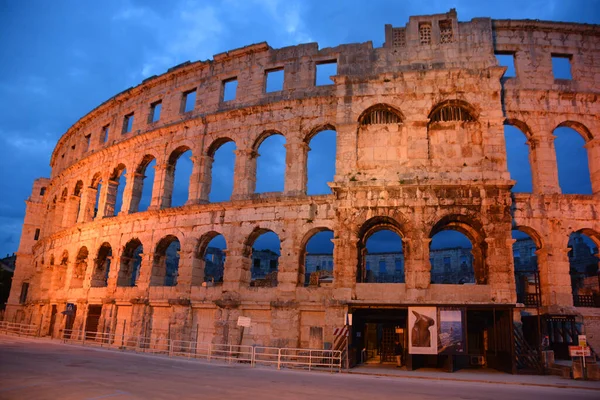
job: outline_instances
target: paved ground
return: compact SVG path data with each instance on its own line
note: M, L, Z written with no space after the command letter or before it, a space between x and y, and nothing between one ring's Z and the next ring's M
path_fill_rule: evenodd
M371 375L319 373L296 371L281 371L265 368L254 368L166 358L65 345L54 342L5 336L0 336L0 399L239 399L316 399L335 398L368 400L388 398L419 399L539 399L600 399L600 385L589 383L588 389L531 386L517 382L506 384L440 380L435 375L403 378ZM438 377L446 378L450 374L438 373ZM536 383L535 379L548 377L532 377L529 382ZM398 371L400 375L408 372Z

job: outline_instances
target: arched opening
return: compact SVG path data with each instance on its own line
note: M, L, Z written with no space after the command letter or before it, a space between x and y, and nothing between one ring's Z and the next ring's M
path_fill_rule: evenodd
M440 103L433 108L429 115L429 119L430 123L441 122L450 122L454 121L465 122L471 122L477 120L472 106L461 100L447 100Z
M587 150L584 146L586 141L582 135L570 127L561 124L554 131L555 138L554 143L556 154L559 184L562 194L592 194L592 190Z
M209 149L208 156L210 156L207 167L207 176L210 177L210 185L209 202L221 202L230 200L233 190L234 175L235 155L236 145L230 138L215 141Z
M281 248L280 240L277 234L272 231L265 229L256 229L250 236L246 245L245 254L246 257L250 256L251 261L250 274L250 286L263 287L273 287L277 286L279 258L281 253L280 246Z
M106 287L108 283L108 279L112 257L112 249L109 243L104 242L100 247L97 253L96 259L94 261L94 269L91 280L91 287Z
M83 181L79 180L80 181L77 181L73 192L73 196L77 197L76 202L77 200L76 209L72 211L73 215L72 224L76 223L78 221L82 206L81 202L81 198L83 187Z
M94 189L93 194L88 202L88 203L92 202L93 206L91 210L91 219L95 219L98 214L100 203L100 196L102 189L102 179L100 173L96 173L93 178L91 183L90 188Z
M532 193L532 174L530 160L530 150L526 134L516 126L505 124L504 129L508 169L510 174L511 179L516 181L515 185L512 189L513 192Z
M76 258L70 283L70 288L82 288L85 275L87 268L88 255L88 251L87 247L83 246L78 252Z
M286 163L286 150L285 146L286 140L282 134L276 133L269 133L269 135L261 141L256 149L257 154L256 181L255 193L278 192L283 192L284 188Z
M571 282L574 304L576 307L600 307L600 279L598 267L599 256L598 251L598 247L600 243L600 234L590 230L581 230L570 235L568 244L569 250L568 255L570 267Z
M360 126L376 125L397 124L401 124L404 118L400 112L396 109L386 104L377 104L370 107L362 113L359 117L358 121Z
M60 201L64 203L66 200L68 195L68 191L66 187L65 187L62 192L60 199Z
M540 248L531 236L524 231L523 230L512 230L512 237L515 242L513 244L513 257L514 269L517 297L517 302L525 305L529 307L536 307L541 305L541 299L540 282L536 251Z
M365 223L359 232L358 253L357 283L405 283L404 264L404 260L401 225L393 219L388 217L374 217Z
M309 233L310 237L306 241L304 246L300 255L299 272L299 285L310 286L318 286L333 283L333 267L334 269L333 255L334 245L332 241L334 236L333 231L325 228L317 228Z
M131 287L136 286L139 277L142 259L143 249L143 245L139 239L135 238L130 240L124 247L120 260L120 266L117 281L117 286L122 287Z
M226 256L226 242L224 236L218 233L213 231L202 236L199 240L195 253L192 274L192 286L211 286L223 284L224 271L224 267Z
M150 286L177 286L177 281L180 257L179 252L181 248L180 243L177 237L172 235L168 235L159 241L155 249L152 269L152 273L150 282Z
M431 233L430 252L431 284L468 284L472 283L487 284L487 271L485 267L485 243L476 229L463 220L464 216L450 216L444 218L434 226Z
M333 181L335 174L336 152L336 131L331 129L326 129L318 132L309 139L309 147L307 161L307 194L311 195L326 194L330 194L331 190L327 183Z
M193 167L192 156L192 152L188 147L182 146L171 153L168 162L165 181L165 196L167 196L166 208L183 206L187 202L189 195L189 186Z
M113 171L108 182L104 216L109 217L118 215L122 208L123 194L126 183L126 169L123 164L119 164Z
M156 160L154 155L146 154L136 169L136 172L134 178L132 195L130 207L130 213L141 212L146 211L150 205L151 201L155 172Z

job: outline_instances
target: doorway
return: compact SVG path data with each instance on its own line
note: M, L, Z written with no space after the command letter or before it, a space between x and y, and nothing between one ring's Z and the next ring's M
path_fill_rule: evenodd
M57 310L57 305L53 304L52 306L50 320L49 328L48 333L53 339L54 336L54 331L56 318Z
M102 311L102 305L88 305L88 313L85 326L85 330L86 340L90 339L94 339L97 333L99 323Z
M64 332L64 338L68 338L67 339L71 337L73 327L75 320L77 310L77 306L73 304L69 310L69 306L67 306L66 317L65 327Z
M407 309L356 309L352 311L353 315L352 339L350 344L353 355L353 365L360 364L386 364L392 366L396 366L395 351L395 341L399 340L406 352L407 338L406 332L407 316Z

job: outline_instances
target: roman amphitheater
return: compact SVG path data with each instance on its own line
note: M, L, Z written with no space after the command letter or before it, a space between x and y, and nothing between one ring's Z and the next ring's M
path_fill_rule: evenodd
M183 339L204 342L303 348L330 348L335 330L351 321L349 343L352 363L361 363L378 354L380 363L387 360L386 349L396 336L405 342L409 368L438 363L409 345L411 310L459 310L467 343L452 357L480 355L490 367L515 372L515 343L524 338L535 349L546 334L557 358L584 332L592 346L600 350L600 314L596 262L590 291L574 292L569 258L572 234L584 235L600 245L600 26L583 24L482 18L460 23L454 10L444 14L413 16L404 27L385 26L385 44L377 49L369 42L320 49L316 42L274 50L265 42L215 55L212 60L184 63L112 97L76 122L59 140L51 157L52 177L35 180L27 208L5 320L35 324L42 336L81 335L82 331ZM553 133L559 127L573 128L585 141L593 194L561 194ZM461 232L472 242L472 282L431 280L430 243L437 233L449 230ZM307 195L307 161L311 140L323 130L336 131L335 172L328 195ZM374 280L366 263L368 238L384 229L402 238L402 277L394 281ZM285 184L282 192L256 193L256 172L261 143L274 134L285 137ZM517 127L527 139L533 186L531 193L515 193L507 165L505 126ZM236 143L233 191L230 201L209 202L215 151L229 142ZM513 257L513 229L529 235L538 266L521 297ZM306 274L306 245L313 235L330 230L334 249L331 269ZM253 274L253 245L260 236L273 232L280 240L280 256L262 276ZM191 150L193 164L186 203L172 208L174 175L181 155ZM205 272L209 243L220 234L226 243L222 279ZM556 57L570 64L571 79L556 78L552 62ZM281 90L267 90L266 79L277 71L284 76ZM507 77L496 56L511 56L516 76ZM316 74L325 65L336 69L328 84L317 81ZM139 210L142 189L152 184L148 210ZM251 318L250 330L237 326L239 316ZM126 177L120 207L116 207L119 182ZM155 161L153 182L145 178L150 162ZM226 93L231 84L238 86L233 96Z

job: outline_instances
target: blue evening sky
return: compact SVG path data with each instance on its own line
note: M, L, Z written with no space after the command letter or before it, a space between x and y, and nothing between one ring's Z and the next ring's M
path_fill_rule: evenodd
M250 44L265 41L275 48L317 41L321 48L356 42L373 41L374 46L381 46L384 39L384 24L404 26L409 16L447 12L452 7L456 8L461 22L476 17L553 20L600 24L600 2L547 0L490 2L480 1L370 1L349 0L334 2L298 0L148 1L118 0L90 1L22 1L0 0L0 97L3 101L0 110L0 256L17 251L25 207L24 200L29 196L34 178L50 175L49 158L58 138L78 119L110 97L152 75L164 73L168 68L185 61L207 60L218 53ZM566 192L590 193L583 140L565 127L556 133L559 164L560 184ZM313 139L309 161L309 193L321 193L328 189L325 183L333 174L335 132L324 132ZM257 193L282 190L284 155L280 150L285 138L275 136L265 141L258 163ZM234 143L219 148L213 170L213 189L210 195L211 201L226 201L230 196ZM531 187L527 161L527 151L522 134L514 128L507 128L507 136L514 138L509 145L509 166L519 191L528 191ZM186 180L192 165L185 154L179 161L173 205L183 204L187 196ZM380 233L369 246L375 251L385 251L399 243L392 235ZM330 237L324 232L320 246L310 242L311 252L328 251ZM445 233L449 237L441 241L450 245L465 242ZM275 74L268 87L274 90L280 85ZM139 206L142 211L149 205L144 198Z

